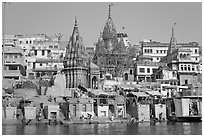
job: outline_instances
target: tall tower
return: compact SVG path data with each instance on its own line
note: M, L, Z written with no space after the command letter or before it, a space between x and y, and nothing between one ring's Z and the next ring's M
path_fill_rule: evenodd
M174 23L172 27L172 33L169 45L167 53L167 56L171 54L172 52L176 47L176 40L174 32L175 27L176 23Z
M104 27L103 31L103 35L102 35L105 45L106 49L110 52L111 51L113 46L117 44L117 34L115 26L111 17L111 6L113 5L109 4L109 10L108 19Z
M66 52L64 62L64 71L66 79L66 88L75 88L79 86L80 85L84 85L82 86L88 87L88 82L87 78L88 70L88 56L86 53L85 48L83 44L82 38L79 34L79 31L77 22L77 18L75 16L75 22L73 31L66 48Z

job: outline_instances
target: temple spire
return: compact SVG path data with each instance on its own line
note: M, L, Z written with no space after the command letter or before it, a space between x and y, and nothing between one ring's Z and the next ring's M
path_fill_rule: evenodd
M167 56L171 54L172 53L172 49L173 51L176 47L176 41L175 34L174 30L175 32L175 27L176 23L174 23L172 27L172 33L170 42L167 54Z
M111 18L111 6L113 6L113 3L109 4L109 13L108 18Z
M79 26L77 24L77 16L75 16L75 27Z

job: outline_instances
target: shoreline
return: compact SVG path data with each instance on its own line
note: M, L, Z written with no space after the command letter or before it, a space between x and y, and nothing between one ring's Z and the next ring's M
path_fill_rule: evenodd
M50 123L48 119L47 119L40 121L34 120L36 119L30 120L32 121L27 120L23 122L21 121L23 120L3 120L2 118L2 126L7 125L25 125L23 126L30 125L63 125L80 124L100 124L117 123L133 123L137 124L142 123L158 123L158 122L160 123L169 122L168 120L162 121L135 121L133 122L129 119L121 119L123 120L117 119L112 121L110 120L70 120L72 121L64 120L57 120L56 122L54 121L50 121Z

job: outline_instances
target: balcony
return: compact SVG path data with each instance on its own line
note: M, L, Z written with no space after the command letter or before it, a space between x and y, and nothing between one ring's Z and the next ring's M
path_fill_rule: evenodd
M3 76L21 76L20 70L3 70L2 73L3 71Z
M23 59L19 59L15 58L17 59L6 58L4 59L5 63L5 64L12 65L10 64L15 65L21 64L19 65L24 65L24 63Z

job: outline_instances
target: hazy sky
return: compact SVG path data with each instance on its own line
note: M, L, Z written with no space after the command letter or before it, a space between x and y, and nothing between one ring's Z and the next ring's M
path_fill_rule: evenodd
M90 3L92 2L84 2L70 3L72 2L59 3L55 2L51 3L26 3L19 2L15 3L12 3L6 6L6 17L5 34L23 34L44 33L50 35L59 33L63 34L63 40L68 40L73 30L75 16L77 16L80 35L82 36L85 46L92 46L98 39L100 32L102 32L108 17L108 3L102 2ZM171 28L174 22L176 22L175 35L178 42L184 42L197 41L201 46L202 40L202 2L193 3L191 2L186 3L182 2L180 3L176 2L172 3L160 3L156 2L152 3L148 2L143 3L139 2L119 2L121 3L113 2L114 5L111 10L111 15L116 27L117 32L123 32L127 33L131 42L135 44L142 40L150 38L157 41L164 42L170 42ZM124 31L121 27L125 27Z

